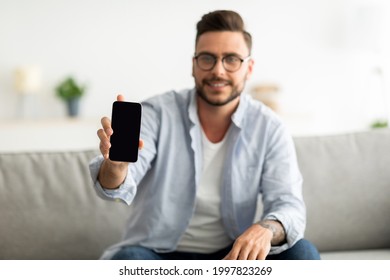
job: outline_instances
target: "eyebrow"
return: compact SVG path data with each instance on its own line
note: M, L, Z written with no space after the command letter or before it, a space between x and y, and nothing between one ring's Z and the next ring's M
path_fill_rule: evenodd
M230 56L234 56L238 57L242 59L242 58L246 56L243 56L237 53L233 52L228 52L226 53L221 54L223 55L222 57ZM213 53L205 51L201 51L203 52L195 53L195 56L200 56L198 55L205 54L210 55L215 57L219 57Z

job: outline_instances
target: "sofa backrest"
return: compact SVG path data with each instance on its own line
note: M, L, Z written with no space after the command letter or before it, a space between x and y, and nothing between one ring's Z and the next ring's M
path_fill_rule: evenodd
M299 164L304 180L303 191L307 209L307 222L306 237L315 243L321 251L355 250L364 249L390 248L390 129L379 129L368 131L329 136L311 137L298 137L294 138Z
M89 176L88 163L99 152L95 151L81 151L83 152L16 153L0 154L0 259L98 259L106 247L120 240L121 235L126 219L126 208L124 204L105 201L98 197L92 187L92 181Z

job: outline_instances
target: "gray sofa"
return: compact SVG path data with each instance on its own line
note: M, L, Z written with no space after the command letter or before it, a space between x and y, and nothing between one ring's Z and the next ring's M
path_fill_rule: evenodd
M126 220L127 208L124 204L104 201L97 197L92 187L87 164L98 152L90 150L70 152L60 151L56 152L0 153L0 259L97 259L105 248L119 240ZM309 137L294 137L299 163L304 179L304 195L307 206L307 224L306 237L317 245L323 259L390 259L390 129L377 130L329 136Z

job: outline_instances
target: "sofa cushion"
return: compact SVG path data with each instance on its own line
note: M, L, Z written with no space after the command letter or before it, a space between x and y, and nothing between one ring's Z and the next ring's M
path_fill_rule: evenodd
M317 245L320 251L362 250L369 249L390 248L390 129L380 129L376 130L330 136L308 137L298 137L294 138L300 168L304 179L303 189L304 197L307 207L307 224L306 237Z
M0 259L97 259L107 246L119 241L125 222L127 210L125 204L104 201L97 196L92 186L92 181L89 176L88 163L98 152L94 151L85 151L83 152L16 153L0 154L0 203L1 207L0 216Z

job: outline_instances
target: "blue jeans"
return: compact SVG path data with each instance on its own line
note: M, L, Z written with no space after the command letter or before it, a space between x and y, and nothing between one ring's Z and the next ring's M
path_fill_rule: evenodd
M231 249L231 246L211 254L207 254L184 252L157 253L150 249L139 246L128 246L122 248L111 258L114 260L221 260L226 256ZM268 255L266 259L269 260L319 260L320 256L317 249L312 243L305 239L301 239L291 248L277 255Z

